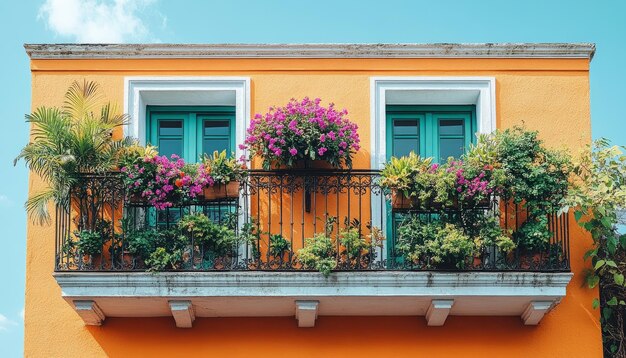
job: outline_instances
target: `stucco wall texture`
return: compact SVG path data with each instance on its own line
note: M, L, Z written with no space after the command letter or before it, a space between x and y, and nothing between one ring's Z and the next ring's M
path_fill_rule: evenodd
M320 317L313 329L298 329L294 317L266 318L198 318L191 329L176 329L172 317L154 318L108 318L101 327L87 327L75 312L61 297L61 291L52 276L54 264L54 227L28 224L27 237L26 309L25 320L25 355L29 357L164 356L287 356L312 357L355 356L472 357L476 356L537 357L601 357L601 338L597 312L590 308L597 291L583 287L583 254L591 240L571 219L570 234L573 279L562 302L542 320L539 326L524 326L519 317L449 317L443 327L427 327L423 317ZM243 76L251 78L251 113L265 112L269 106L285 104L290 98L320 97L350 111L349 117L359 125L363 148L355 159L355 168L367 168L369 164L370 76L492 76L496 78L496 106L497 128L505 128L524 123L528 129L536 129L549 146L568 149L573 155L591 140L589 97L589 59L120 59L116 60L32 60L32 107L61 105L64 93L72 81L85 79L97 81L108 99L123 106L124 76ZM32 174L29 181L29 192L37 191L44 184Z

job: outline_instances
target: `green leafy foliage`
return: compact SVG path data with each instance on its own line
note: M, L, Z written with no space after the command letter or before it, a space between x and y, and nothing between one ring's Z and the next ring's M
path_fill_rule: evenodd
M208 254L212 254L220 256L228 254L234 250L238 240L232 227L210 220L204 213L187 214L179 220L178 226L182 233L193 238L195 244L199 246L202 253Z
M269 247L271 255L282 259L285 253L291 249L291 245L289 241L280 234L273 234L269 236L269 241L270 245Z
M412 216L398 227L398 233L396 250L407 260L417 265L422 265L427 268L455 268L462 269L466 267L467 261L475 256L478 248L475 242L457 226L449 223L442 223L441 221L427 222L422 221L418 216Z
M626 147L611 146L609 142L603 139L596 142L584 151L574 169L576 176L567 203L576 209L574 215L577 222L590 233L593 240L593 248L586 252L584 258L591 261L592 269L588 270L586 280L589 287L593 288L599 285L601 293L599 299L594 299L592 304L594 308L601 308L601 319L605 351L608 356L622 357L626 355L626 336L624 328L626 319L626 287L624 279L626 272L626 235L618 233L618 225L625 225L624 218L620 213L626 206Z
M305 241L304 247L297 251L298 259L305 268L318 270L321 273L327 278L337 265L336 254L336 245L333 239L324 233L319 233L310 238L306 238Z
M65 95L65 101L63 107L40 107L26 117L26 121L32 124L32 134L31 141L21 151L15 160L14 164L23 159L30 170L39 176L48 184L47 188L30 196L26 203L26 209L31 219L41 224L49 223L50 217L47 207L50 201L59 204L67 204L69 189L76 182L78 173L95 173L109 171L119 166L120 152L123 148L136 144L135 140L128 138L115 139L114 131L127 123L127 115L118 113L116 107L109 103L101 105L102 98L97 83L86 81L72 83Z

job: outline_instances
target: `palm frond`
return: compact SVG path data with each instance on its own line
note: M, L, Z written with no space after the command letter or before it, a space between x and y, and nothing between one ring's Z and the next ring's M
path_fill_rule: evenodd
M50 223L50 215L48 209L48 205L57 195L56 191L53 188L49 187L48 188L33 195L29 197L25 204L26 211L33 222L42 225Z
M91 115L92 115L94 109L98 104L102 98L99 89L99 85L95 82L85 80L81 83L75 80L71 85L65 95L64 109L75 121L79 121Z

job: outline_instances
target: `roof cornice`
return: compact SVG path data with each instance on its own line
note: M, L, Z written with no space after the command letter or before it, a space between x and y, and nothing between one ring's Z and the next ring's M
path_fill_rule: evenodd
M438 43L436 44L24 44L25 50L31 59L133 59L156 58L586 58L591 60L595 51L595 44L591 43L486 43L464 44Z

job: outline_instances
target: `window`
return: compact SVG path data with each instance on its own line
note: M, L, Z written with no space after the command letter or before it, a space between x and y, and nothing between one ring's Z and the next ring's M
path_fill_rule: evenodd
M212 154L215 150L219 152L226 150L229 155L235 151L235 106L206 106L202 107L180 106L147 106L147 142L158 147L159 154L169 156L176 154L187 162L191 163L199 161L203 154ZM151 211L149 214L150 220L156 219L157 225L167 226L178 221L181 217L189 212L189 207ZM214 207L202 207L203 212L213 219L219 218L232 209L228 207L216 206Z
M197 162L203 154L211 154L216 150L220 152L226 150L229 154L235 151L235 130L234 126L235 108L231 106L216 106L194 107L176 106L178 107L149 106L147 112L148 129L147 134L147 142L158 147L159 154L169 156L175 154L189 162Z
M423 157L433 157L435 162L444 163L448 157L457 158L466 151L473 139L473 134L476 130L475 110L474 106L419 106L389 105L387 109L387 157L408 155L412 150Z
M423 106L387 105L386 134L387 138L386 151L388 160L392 155L397 157L407 155L412 151L423 157L432 157L437 163L445 163L449 157L458 158L469 148L469 144L473 141L476 128L475 106ZM393 253L397 228L404 218L404 214L399 212L392 212L391 208L387 206L387 223L391 223L387 228L387 237L391 239L387 248L389 257L394 257L398 260L403 260Z

